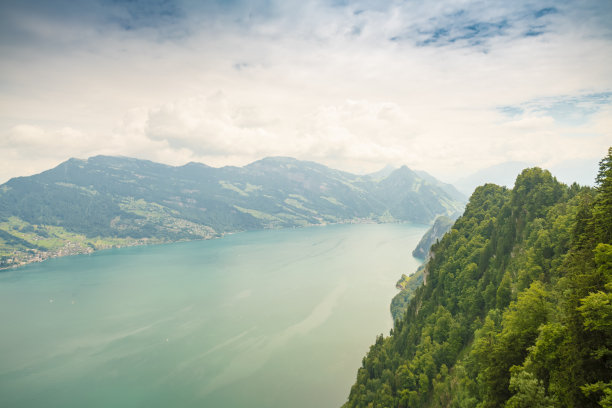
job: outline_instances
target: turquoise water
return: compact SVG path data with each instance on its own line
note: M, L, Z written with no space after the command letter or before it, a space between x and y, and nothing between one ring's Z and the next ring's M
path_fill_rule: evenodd
M379 333L387 334L392 325L389 308L396 281L402 273L412 273L419 264L410 254L427 227L407 224L345 225L242 233L215 240L109 250L89 255L60 258L0 273L0 399L5 407L337 407L345 402L362 358Z

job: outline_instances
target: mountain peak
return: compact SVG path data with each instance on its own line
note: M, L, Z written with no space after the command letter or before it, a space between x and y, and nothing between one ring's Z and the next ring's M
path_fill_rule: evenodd
M408 167L406 165L402 165L401 167L391 172L387 178L387 179L392 178L396 179L401 178L416 178L418 177L416 173Z
M200 162L198 162L191 161L181 166L178 167L181 168L210 168L212 167Z
M309 161L303 161L295 158L283 156L271 156L259 160L244 166L244 169L261 169L263 168L272 170L273 169L305 168L319 170L324 169L332 170L321 164Z
M85 160L71 159L52 169L36 175L12 180L0 190L0 220L15 218L28 225L51 225L63 228L63 237L52 250L59 250L74 233L81 235L80 250L88 251L99 246L97 239L104 236L102 248L112 242L169 242L179 240L208 238L230 232L267 228L290 227L368 219L383 221L404 221L429 223L438 215L451 213L461 208L462 204L434 185L425 183L413 172L404 166L382 180L363 177L333 169L317 163L288 157L268 157L243 167L216 168L193 162L177 167L134 158L111 156L96 156ZM28 249L37 248L43 237L31 232L28 243L21 246L23 259L30 259Z
M258 164L271 164L275 163L280 164L293 163L300 162L298 159L286 156L270 156L266 157L251 163L247 166Z
M368 174L368 176L376 180L381 180L387 177L397 169L395 166L388 164L381 169L373 173Z

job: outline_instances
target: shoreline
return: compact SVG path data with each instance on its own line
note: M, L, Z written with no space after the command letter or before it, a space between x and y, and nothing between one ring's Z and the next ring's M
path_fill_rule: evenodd
M168 240L149 238L145 238L137 240L129 241L124 244L113 244L96 248L90 245L68 241L61 248L48 251L41 251L33 248L29 256L24 253L14 255L21 256L27 255L24 258L19 258L19 262L15 262L9 265L0 265L0 272L18 268L35 263L39 263L51 259L69 256L84 255L89 255L100 251L140 246L168 244L184 242L188 242L205 241L215 239L220 239L228 235L252 231L281 230L303 228L353 224L406 224L429 225L406 221L381 221L373 219L367 219L357 218L355 219L343 220L336 222L328 222L316 224L300 225L291 227L269 228L264 228L249 230L241 230L215 234L208 237L203 237L199 239L190 239ZM119 238L108 237L104 239L114 240Z

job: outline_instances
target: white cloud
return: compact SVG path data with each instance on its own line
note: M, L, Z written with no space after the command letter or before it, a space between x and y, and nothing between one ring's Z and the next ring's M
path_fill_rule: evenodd
M6 180L11 177L34 174L45 170L60 163L69 157L85 155L103 146L100 138L79 131L68 127L56 130L46 130L41 127L29 125L18 125L13 127L7 132L0 135L0 151L2 155L2 167L0 167L0 178Z
M250 107L243 108L232 106L222 94L218 93L207 97L195 97L173 102L150 110L148 116L145 131L147 137L154 141L166 141L170 147L187 149L198 155L210 156L234 154L253 157L263 153L273 151L278 136L266 129L266 121L259 117L256 108Z
M56 130L46 130L40 126L24 125L16 125L0 138L0 149L7 151L13 151L25 157L32 154L35 158L41 156L57 158L65 158L67 154L76 155L87 154L90 152L98 150L104 147L104 140L96 135L86 133L67 127Z
M561 124L547 112L533 108L510 120L496 110L501 106L518 106L532 100L612 91L612 40L603 22L610 13L600 2L598 11L566 4L537 23L545 25L542 36L522 36L532 25L537 5L514 3L498 8L472 2L415 2L377 6L361 2L333 8L321 2L280 3L261 8L237 5L225 12L212 8L156 23L150 15L127 31L114 20L130 16L114 9L105 21L102 8L66 22L29 12L16 41L0 41L2 86L0 93L0 154L6 158L0 168L1 181L73 156L85 157L98 153L126 155L177 164L196 159L211 165L241 165L268 155L284 155L318 161L357 173L376 170L388 163L420 168L450 179L507 160L531 160L540 164L601 156L612 141L610 104L599 105L579 126ZM438 28L448 27L451 33L465 33L470 22L498 22L506 18L509 23L493 36L484 28L478 46L463 39L425 47L416 45Z

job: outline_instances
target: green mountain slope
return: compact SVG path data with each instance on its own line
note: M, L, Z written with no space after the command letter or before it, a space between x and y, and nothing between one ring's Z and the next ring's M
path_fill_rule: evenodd
M424 282L425 270L425 266L423 265L410 276L403 274L395 286L401 291L392 299L390 308L393 319L396 320L402 317L406 310L408 303L412 298L417 288ZM451 218L447 216L440 216L435 219L434 223L423 236L412 253L413 257L428 260L430 255L430 248L450 230L454 223L454 220L461 214L455 213Z
M612 154L611 147L607 157L602 160L595 189L561 184L546 171L536 168L524 170L518 177L512 190L489 184L476 189L463 213L443 239L431 248L432 255L423 272L424 284L415 291L402 318L397 320L389 337L379 336L364 359L345 407L608 407L612 404Z
M316 163L281 157L267 158L241 168L235 167L214 168L197 163L174 167L148 161L119 157L96 156L87 160L71 159L50 170L34 176L15 178L0 186L0 267L58 255L82 253L102 248L149 243L211 238L230 232L267 228L279 228L364 220L379 221L409 221L429 224L437 215L448 215L464 207L453 188L431 179L426 180L405 167L394 171L383 179L367 176L359 176L329 168Z

